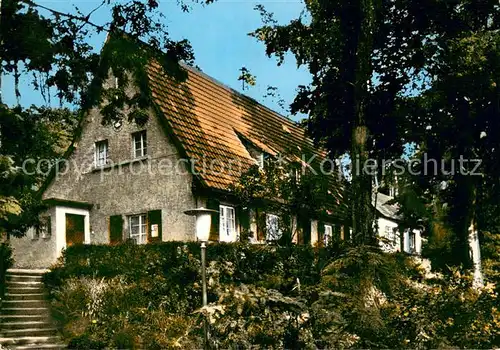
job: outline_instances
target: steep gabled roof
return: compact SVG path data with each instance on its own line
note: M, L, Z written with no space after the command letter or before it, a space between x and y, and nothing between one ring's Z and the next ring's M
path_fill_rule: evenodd
M399 205L396 203L390 203L394 198L379 192L373 194L372 201L372 205L374 205L379 213L381 215L386 218L397 221L401 219L398 213L399 209ZM376 204L375 202L376 199Z
M242 173L255 163L242 141L249 141L256 147L269 154L298 154L317 155L317 162L326 158L326 152L314 147L313 141L305 135L305 130L288 119L261 105L256 101L225 86L192 67L185 67L188 74L187 80L181 83L167 76L159 64L151 63L148 69L149 80L153 100L187 157L196 160L194 168L203 184L209 188L226 191L239 180ZM336 198L341 200L342 197L338 186L334 186ZM233 166L229 167L231 161Z

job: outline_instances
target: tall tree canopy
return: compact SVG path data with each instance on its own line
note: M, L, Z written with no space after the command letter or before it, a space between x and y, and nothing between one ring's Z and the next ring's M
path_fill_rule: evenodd
M478 95L477 105L492 112L492 107L486 108L484 98L492 98L495 85L484 76L488 68L473 67L473 62L480 57L490 65L497 61L488 53L474 54L475 49L485 48L490 45L473 38L473 34L486 30L495 34L499 24L499 7L496 1L472 1L468 0L446 1L437 0L419 1L392 0L334 1L305 0L305 9L301 16L285 25L279 24L263 6L256 7L262 14L263 26L251 34L266 44L266 54L276 56L280 64L288 51L294 55L298 64L307 66L313 79L309 86L300 86L291 111L309 114L307 128L316 141L325 145L334 156L349 151L352 161L352 190L356 199L352 201L352 210L355 239L358 243L373 243L373 216L370 208L372 180L363 170L365 159L372 158L379 160L401 155L406 142L428 143L426 131L429 124L421 113L424 103L430 103L431 97L408 101L408 96L419 96L422 92L433 89L431 94L442 104L457 100L464 106L464 99L455 95L474 88ZM471 155L475 154L466 140L479 140L477 127L469 128L472 114L461 121L444 122L443 115L461 113L462 110L456 109L424 114L435 125L439 125L434 138L450 135L460 127L461 133L460 140L455 146ZM452 76L455 71L455 86L475 79L474 75L480 73L482 77L474 82L480 85L464 85L453 95L447 78ZM473 201L473 197L455 193L453 198L461 198L462 205L469 206ZM438 158L448 155L444 148L435 148ZM468 220L462 218L454 221L457 226L465 227ZM444 87L448 87L449 94L435 95ZM487 86L487 97L480 88ZM465 51L467 58L460 60ZM448 137L450 142L458 141ZM487 84L478 83L487 80Z

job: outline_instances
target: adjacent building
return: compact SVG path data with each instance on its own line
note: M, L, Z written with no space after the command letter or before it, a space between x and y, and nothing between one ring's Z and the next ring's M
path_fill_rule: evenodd
M378 214L378 218L376 223L378 230L379 243L382 249L389 252L402 251L414 255L420 255L422 248L422 230L414 229L408 229L401 232L399 226L401 219L400 215L398 215L399 207L397 204L392 202L394 198L381 192L379 192L373 195L373 204L376 208Z

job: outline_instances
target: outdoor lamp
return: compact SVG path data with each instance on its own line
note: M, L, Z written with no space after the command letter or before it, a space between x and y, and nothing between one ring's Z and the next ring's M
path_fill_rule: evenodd
M207 306L207 295L206 272L206 243L209 239L210 230L211 222L211 216L217 214L219 211L204 208L205 207L184 211L185 215L196 216L196 237L201 243L202 286L202 294L203 306ZM204 348L207 349L208 341L208 332L206 318L204 320Z
M219 212L215 210L208 209L201 207L202 208L193 209L183 212L188 215L196 217L196 236L199 241L203 242L207 242L209 239L210 230L211 222L211 215Z

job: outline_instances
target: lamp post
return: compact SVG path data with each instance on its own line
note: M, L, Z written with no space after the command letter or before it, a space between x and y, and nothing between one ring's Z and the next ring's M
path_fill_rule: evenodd
M195 216L196 218L196 235L197 239L201 242L201 258L202 290L202 294L203 306L207 306L207 295L206 272L206 243L208 242L209 238L211 222L211 216L219 212L215 210L207 209L202 207L196 209L188 210L184 212L186 215ZM208 333L206 317L204 319L204 348L207 349L208 339Z

